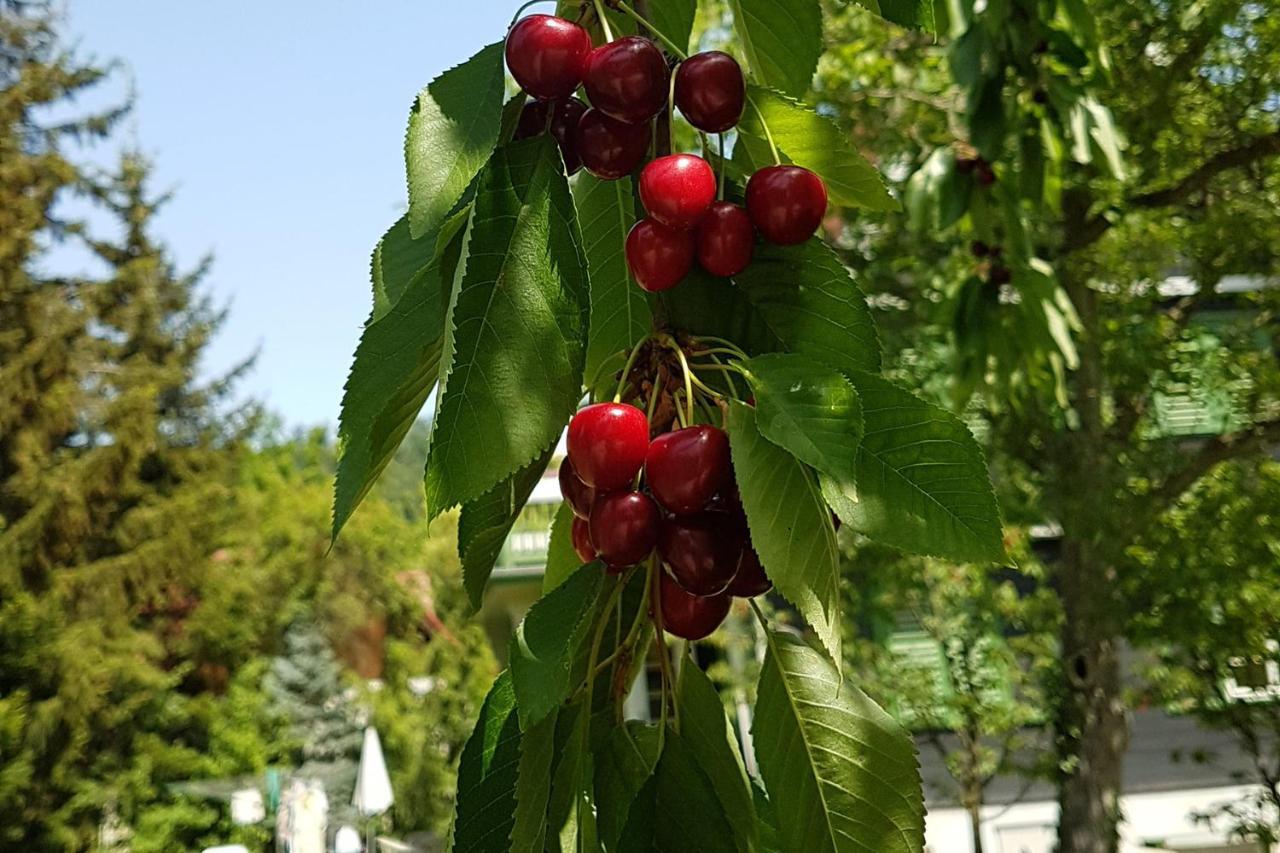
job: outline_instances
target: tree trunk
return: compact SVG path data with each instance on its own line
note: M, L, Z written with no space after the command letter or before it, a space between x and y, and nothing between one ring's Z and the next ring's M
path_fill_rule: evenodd
M983 841L981 830L982 825L981 806L981 802L974 804L970 804L967 809L970 817L972 837L972 845L973 853L984 853Z
M1122 676L1119 656L1120 640L1107 613L1107 588L1114 582L1104 567L1090 560L1087 547L1069 539L1063 541L1064 555L1059 590L1065 615L1062 631L1063 694L1058 701L1056 727L1057 751L1060 759L1058 853L1114 853L1118 848L1119 798L1121 793L1123 764L1128 742L1128 723L1122 695Z

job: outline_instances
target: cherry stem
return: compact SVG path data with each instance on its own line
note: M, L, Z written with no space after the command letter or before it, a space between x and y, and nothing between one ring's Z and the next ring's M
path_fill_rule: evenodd
M694 339L699 342L706 342L718 344L727 351L744 360L748 360L749 358L745 351L733 342L724 338L712 336L699 336ZM720 349L711 349L710 351L720 352Z
M734 375L737 371L725 365L715 353L710 351L706 353L716 366L707 368L721 371L723 372L730 387L732 396L738 399L742 399L738 394L738 390L736 384L736 380Z
M632 349L624 365L619 383L613 399L615 403L621 402L623 392L626 388L631 371L634 366L640 352L644 345L649 339L644 337Z
M675 352L680 362L684 376L687 415L686 425L694 420L694 403L693 386L695 378L683 349L675 339L670 334L662 334L658 341Z
M653 606L653 620L655 627L654 641L659 654L659 664L662 683L662 689L659 731L660 747L664 739L665 725L667 714L667 672L663 650L664 634L663 617L659 587L660 581L658 573L662 570L655 555L650 558L647 573L647 591Z
M781 165L781 158L767 121L763 113L755 102L749 96L747 100L751 105L756 114L759 119L767 141L768 142L775 165Z
M718 188L718 200L724 201L725 186L726 165L724 132L717 134L719 163Z
M613 5L644 27L658 39L673 55L682 60L687 59L687 53L679 47L669 38L655 27L623 0L614 0Z
M545 2L550 2L550 0L529 0L518 8L513 17L508 29L516 23L525 11L525 10L534 5Z
M593 0L594 6L606 41L611 42L614 40L614 36L602 5L601 0Z

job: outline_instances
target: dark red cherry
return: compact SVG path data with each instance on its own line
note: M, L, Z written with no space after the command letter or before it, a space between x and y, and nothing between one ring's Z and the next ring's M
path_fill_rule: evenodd
M772 583L766 574L757 553L748 537L744 544L737 572L728 589L728 593L734 596L746 598L753 598L766 592L772 588Z
M628 234L625 245L626 260L631 274L641 288L650 292L665 291L675 286L687 275L692 266L695 249L694 237L691 232L671 228L651 219L645 219L636 223Z
M674 635L689 640L700 640L714 632L728 615L732 599L727 593L706 597L695 596L680 587L666 572L661 572L659 582L659 599L664 630Z
M572 22L551 15L535 14L521 19L512 26L506 39L505 52L507 65L517 83L525 92L539 99L563 98L571 95L582 81L592 48L590 36L584 28Z
M650 217L672 228L684 229L693 227L701 220L716 196L716 177L711 167L703 158L688 154L674 154L655 159L645 166L640 176L639 191L641 200Z
M731 482L732 472L729 441L725 431L709 425L697 425L658 436L650 444L645 462L646 482L655 499L669 512L686 515L701 512L717 493Z
M779 165L761 169L751 176L746 189L746 205L752 221L756 228L766 240L779 245L794 245L809 239L821 222L826 210L828 197L825 185L819 176L801 166Z
M577 518L587 518L595 499L595 490L586 484L579 478L571 460L566 456L559 467L558 476L561 493Z
M548 130L548 112L551 111L550 132L558 144L569 175L575 174L583 165L576 148L576 130L582 116L587 110L586 104L576 98L566 98L552 102L532 100L523 107L514 136L518 140L534 137Z
M665 106L668 94L669 70L663 53L651 40L636 36L626 36L593 49L588 57L582 79L584 88L593 107L621 121L632 123L645 122L657 115Z
M574 416L569 425L567 439L568 456L578 477L587 485L601 491L628 489L643 464L649 445L649 426L645 414L636 407L618 403L599 403L585 407Z
M574 517L571 529L573 548L583 563L593 562L597 557L597 552L591 541L588 521L580 517Z
M737 572L742 553L743 539L740 528L729 514L706 512L695 515L671 517L663 523L658 545L660 555L669 568L672 575L683 588L692 594L705 596L723 592L729 585Z
M592 510L589 522L590 539L596 550L598 557L611 567L623 567L633 565L647 558L655 546L661 526L661 516L658 508L651 498L640 492L617 492L600 496Z
M745 82L740 66L734 58L720 51L709 51L694 55L680 64L676 72L675 91L675 103L689 123L700 130L710 133L718 133L729 129L738 123L745 105Z
M741 207L725 201L719 201L711 204L698 227L697 238L697 255L700 265L708 272L714 275L728 277L742 272L749 264L753 254L755 241L755 230L747 211Z
M590 173L603 180L615 180L630 174L640 165L647 153L650 143L651 131L648 123L630 124L616 120L595 109L588 109L579 120L574 136L574 147L584 166Z

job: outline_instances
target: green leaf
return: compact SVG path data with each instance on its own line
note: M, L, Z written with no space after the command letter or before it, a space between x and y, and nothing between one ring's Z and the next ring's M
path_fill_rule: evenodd
M563 741L561 756L551 779L548 850L572 853L597 850L594 793L595 766L588 738L592 716L587 702L575 706L567 736Z
M522 735L515 793L515 809L510 836L510 853L543 853L545 843L547 820L547 809L550 792L549 780L555 758L557 714L552 713Z
M994 162L1001 159L1007 126L1007 120L1003 100L1004 79L1002 75L983 80L970 92L967 112L971 143L987 161Z
M625 240L635 220L635 205L630 178L604 182L583 171L576 180L574 195L590 277L590 293L591 305L585 375L589 380L595 378L602 364L614 358L618 361L617 370L623 366L619 354L627 351L651 330L652 316L643 291L631 281L624 255Z
M920 29L930 32L936 32L937 25L934 7L934 0L856 0L858 4L879 15L886 20L903 26Z
M843 680L832 662L794 636L770 631L767 653L759 681L754 729L757 758L779 830L779 847L784 850L841 853L918 853L923 847L924 815L922 786L914 744L909 734L851 683Z
M520 761L521 735L516 714L515 698L510 673L504 672L499 676L486 697L476 724L464 747L459 763L457 796L451 847L453 853L496 853L507 850L516 802L517 768Z
M410 233L415 238L427 235L438 227L486 162L498 141L505 83L502 41L485 47L465 62L443 73L420 92L411 111L405 142L405 152L408 180Z
M739 136L733 155L734 170L744 178L761 168L774 165L773 151L769 144L770 136L785 161L807 168L821 176L826 184L831 201L837 205L888 211L898 210L898 202L890 195L882 176L853 146L848 134L840 130L830 119L820 115L800 102L760 86L750 86L747 93L748 103L738 128Z
M752 797L757 816L757 832L759 840L758 853L783 853L778 838L777 822L773 807L765 791L758 781L752 780Z
M861 409L856 391L847 378L837 371L805 356L792 354L772 354L753 358L745 364L756 401L757 427L766 438L788 451L801 461L840 482L853 483L856 479L858 448L863 430Z
M544 473L555 447L554 443L537 459L480 497L463 505L458 525L458 551L462 565L464 585L473 608L478 610L481 605L485 587L512 527Z
M729 0L735 30L740 38L751 76L755 81L794 96L803 95L810 87L822 49L822 13L819 0Z
M521 728L527 730L568 699L575 686L575 658L592 626L593 606L602 585L604 574L599 564L593 563L583 567L562 584L536 602L527 612L512 638L510 650L510 668L517 698Z
M774 588L796 607L813 628L834 660L840 660L840 633L838 553L831 516L819 492L812 472L785 450L764 439L757 427L755 410L736 401L730 405L728 421L732 460L753 543Z
M714 277L696 268L677 287L660 294L661 304L670 323L675 327L694 335L720 337L734 342L750 354L778 351L782 346L776 335L743 290L735 287L728 280ZM758 254L765 252L765 246L757 249Z
M606 740L596 751L595 795L598 812L598 835L605 850L616 850L632 811L632 805L646 783L651 777L658 761L660 748L658 727L630 720L624 726L613 729Z
M834 507L844 522L869 538L915 553L934 555L958 561L997 561L1005 558L999 514L981 449L963 422L954 415L877 376L864 373L850 375L861 398L865 428L858 461L858 503Z
M683 49L688 49L697 9L697 0L663 0L663 2L652 4L649 10L648 19L655 29Z
M785 247L763 245L758 248L751 265L733 280L786 350L807 355L843 372L854 370L879 371L880 347L873 321L862 294L852 280L848 270L828 247L815 239L799 246Z
M660 817L654 828L654 850L660 853L735 853L734 833L709 780L698 763L696 755L681 735L669 730L665 734L665 744L655 772L655 813Z
M558 509L551 525L547 561L543 576L542 590L545 595L573 575L582 563L573 546L572 539L572 527L574 516L572 509L567 503L562 503Z
M369 323L362 333L345 388L338 428L338 463L336 476L332 536L336 537L398 449L419 414L438 377L441 364L447 304L457 270L467 250L464 230L455 230L427 265L411 278L401 299L382 317Z
M722 811L733 829L737 850L752 851L756 845L756 816L748 777L738 749L737 738L727 718L718 692L706 675L692 660L685 660L680 669L677 689L680 703L681 734L686 745L707 777Z
M455 287L446 328L446 353L452 354L434 422L426 475L428 518L481 495L530 462L558 439L579 402L589 296L577 243L578 231L558 150L548 136L499 148L481 179L469 229L471 250L461 282Z
M935 150L920 168L913 173L906 185L904 199L911 228L919 232L946 229L960 219L968 210L974 186L972 177L960 174L955 167L955 153L950 147L942 147Z

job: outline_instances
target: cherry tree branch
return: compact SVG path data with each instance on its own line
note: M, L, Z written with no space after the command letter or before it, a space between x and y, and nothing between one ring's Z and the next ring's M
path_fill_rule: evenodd
M1208 441L1188 460L1186 464L1149 495L1151 509L1158 514L1171 505L1204 476L1221 463L1246 456L1263 450L1272 445L1280 444L1280 419L1256 424L1250 428L1232 433L1220 435Z
M1092 245L1113 227L1116 215L1129 210L1154 209L1178 204L1206 187L1215 177L1224 172L1247 166L1262 159L1280 154L1280 129L1271 133L1255 137L1245 144L1224 150L1210 158L1180 180L1166 187L1130 196L1111 211L1112 217L1101 214L1093 216L1067 237L1063 249L1064 253L1072 253Z

